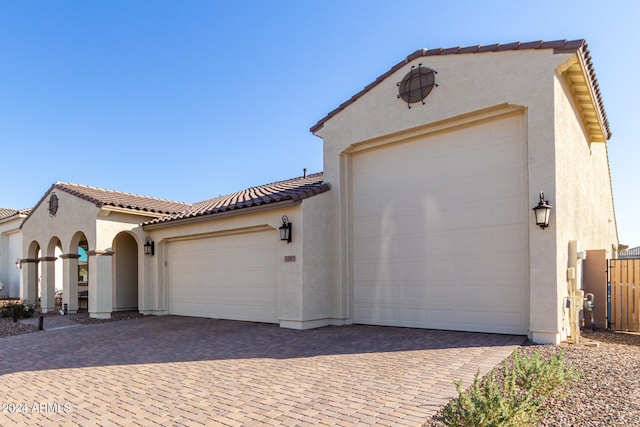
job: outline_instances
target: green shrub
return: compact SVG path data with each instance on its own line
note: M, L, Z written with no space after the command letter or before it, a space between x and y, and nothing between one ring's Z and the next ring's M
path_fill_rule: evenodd
M539 352L529 357L523 357L514 351L513 358L513 366L505 365L502 382L497 382L493 372L481 379L478 372L467 391L462 391L462 380L456 383L458 397L449 403L443 410L443 420L447 426L458 427L504 427L535 426L540 415L539 410L547 399L561 394L567 381L579 379L579 373L572 367L565 364L564 354L560 353L553 356L547 361L542 358Z
M11 302L6 304L1 307L0 317L12 317L15 308L17 315L18 318L30 318L35 312L35 307L22 301L15 302Z
M564 352L561 352L551 357L548 361L543 359L538 351L530 357L524 357L514 351L513 363L514 365L510 373L519 388L528 393L533 393L543 397L561 397L565 390L563 386L566 382L576 380L580 377L580 373L573 367L565 364Z

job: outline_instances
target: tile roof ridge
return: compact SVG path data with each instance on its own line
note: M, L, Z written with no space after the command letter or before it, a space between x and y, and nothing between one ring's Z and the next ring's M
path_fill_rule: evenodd
M238 197L245 193L258 191L261 193L257 196L260 198L269 196L261 190L267 187L272 187L287 183L291 183L302 180L312 180L315 178L319 178L324 176L322 170L321 172L317 172L303 176L296 177L264 184L252 186L235 192L224 194L214 197L196 202L192 205L199 205L204 203L211 202L218 199ZM293 187L283 187L281 191L285 191ZM304 185L313 185L311 182Z
M192 208L186 212L177 213L168 217L158 218L148 221L143 225L150 225L221 213L280 202L288 200L299 201L330 190L332 186L323 180L324 176L323 172L315 173L247 188L243 190L194 203Z
M73 183L67 182L57 181L53 187L60 188L59 186L73 186L87 189L100 191L115 194L119 194L124 195L159 201L186 205L190 206L190 203L161 198L132 193L109 189L80 184Z

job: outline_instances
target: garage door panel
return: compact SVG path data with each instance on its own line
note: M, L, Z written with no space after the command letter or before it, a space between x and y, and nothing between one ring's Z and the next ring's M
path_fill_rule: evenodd
M168 244L169 278L169 310L171 314L239 320L270 322L277 323L277 268L276 259L277 249L274 245L273 234L266 232L251 233L172 242Z
M510 117L454 132L356 154L352 158L352 191L354 322L362 323L526 334L528 322L528 222L526 157L523 117Z

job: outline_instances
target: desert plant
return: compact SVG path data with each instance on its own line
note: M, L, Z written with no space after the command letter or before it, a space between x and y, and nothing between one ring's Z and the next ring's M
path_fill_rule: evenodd
M560 395L566 382L577 379L580 373L571 366L566 365L563 353L552 356L548 361L543 359L539 352L529 357L524 357L514 352L512 366L505 364L503 380L498 383L493 372L481 379L478 371L471 386L465 391L462 390L462 380L456 383L458 397L450 402L443 410L442 419L447 426L460 427L500 427L535 426L540 415L539 411L544 402L550 397Z
M566 382L576 380L580 377L580 373L572 366L566 364L564 354L561 350L558 354L551 356L548 361L541 357L539 351L528 357L521 356L518 352L514 352L513 357L513 369L509 372L517 386L527 393L532 393L546 397L552 397L561 396L565 391L563 386Z
M0 317L12 317L15 309L18 318L28 318L32 316L35 312L35 307L20 300L18 301L13 301L9 303L3 305L0 312Z

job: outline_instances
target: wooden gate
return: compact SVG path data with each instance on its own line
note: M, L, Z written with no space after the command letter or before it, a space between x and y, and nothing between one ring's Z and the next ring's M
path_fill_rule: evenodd
M608 284L608 301L609 305L608 314L609 327L613 330L618 331L629 331L640 332L640 259L609 259L608 272L609 279Z

